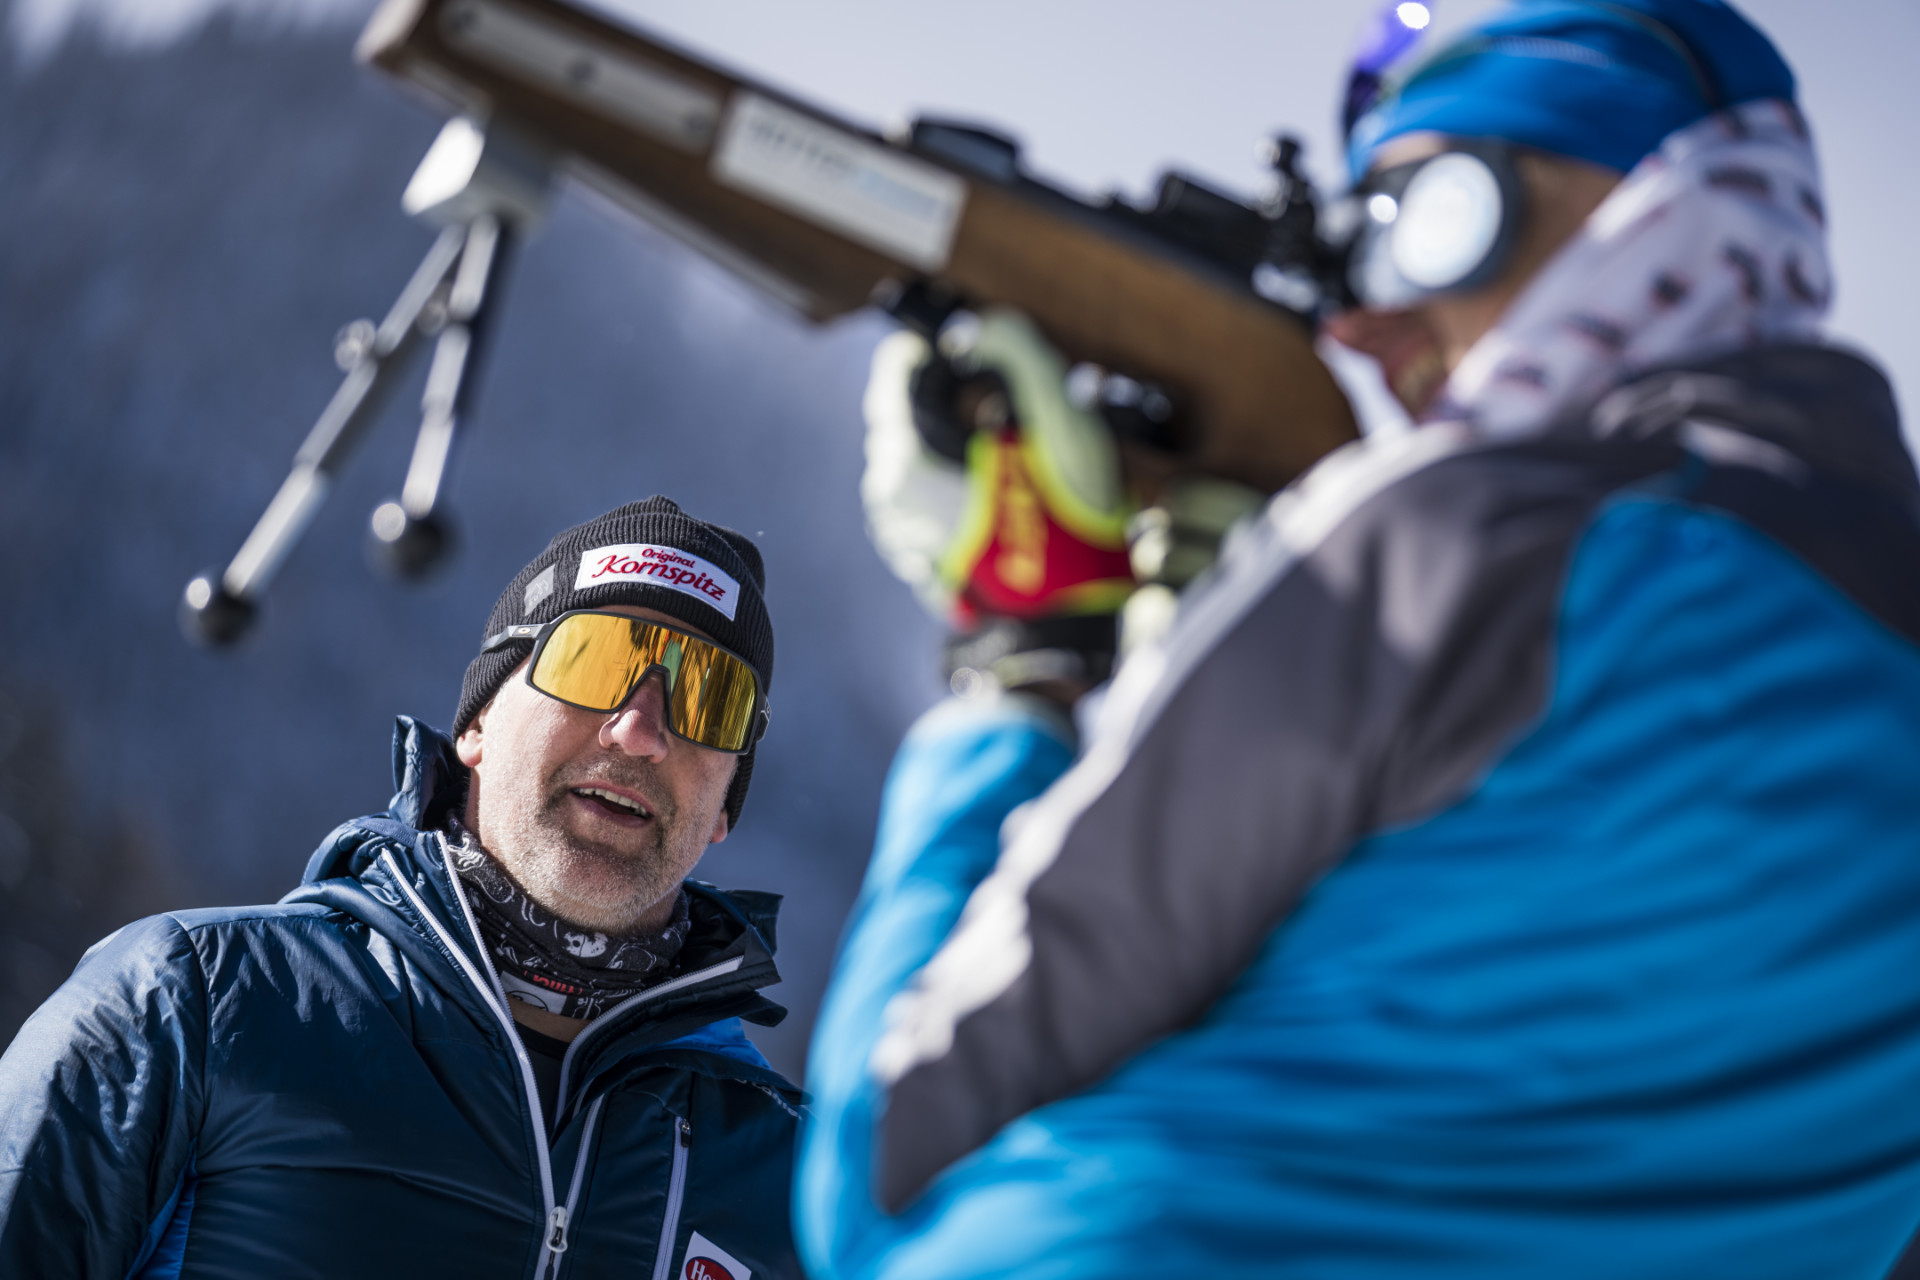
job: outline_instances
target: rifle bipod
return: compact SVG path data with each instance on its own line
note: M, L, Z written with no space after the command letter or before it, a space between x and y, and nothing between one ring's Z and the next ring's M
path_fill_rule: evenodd
M427 338L436 339L421 403L421 422L400 496L377 506L370 520L371 544L379 561L402 578L419 578L441 563L453 542L445 509L445 478L457 434L466 415L501 277L515 241L543 212L549 172L544 157L515 140L490 138L468 119L450 121L410 182L402 202L407 212L443 224L443 229L379 326L358 319L336 338L335 357L345 376L294 457L290 472L225 569L208 569L186 584L179 613L187 637L212 647L232 644L254 624L266 589L323 502L336 476Z

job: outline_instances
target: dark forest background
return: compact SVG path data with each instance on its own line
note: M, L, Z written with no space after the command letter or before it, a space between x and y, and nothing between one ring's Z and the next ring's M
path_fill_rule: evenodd
M236 655L195 652L176 631L175 604L188 576L231 556L338 379L330 346L342 323L383 313L432 238L398 211L398 195L441 120L350 61L351 26L277 33L217 19L187 41L151 53L108 50L85 28L37 63L0 56L0 1045L70 970L84 948L129 919L161 909L273 900L293 886L311 849L338 821L386 806L392 716L405 711L444 726L494 595L557 529L655 491L761 540L778 640L775 716L739 832L701 864L703 879L784 893L781 999L795 1016L758 1036L777 1065L796 1073L842 920L865 862L885 765L907 722L937 695L934 629L865 543L857 497L860 391L878 320L811 329L677 247L570 192L518 261L454 487L463 546L450 570L423 588L385 582L362 558L367 513L398 489L417 416L417 384L402 392L276 584L263 626Z

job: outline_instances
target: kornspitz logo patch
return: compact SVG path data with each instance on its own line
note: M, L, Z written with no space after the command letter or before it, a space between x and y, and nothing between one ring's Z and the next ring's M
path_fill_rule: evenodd
M738 581L714 564L677 548L647 544L624 544L591 549L583 555L574 585L575 590L621 581L635 581L669 588L705 601L733 621L740 595Z
M692 1234L678 1280L751 1280L751 1270L696 1231Z

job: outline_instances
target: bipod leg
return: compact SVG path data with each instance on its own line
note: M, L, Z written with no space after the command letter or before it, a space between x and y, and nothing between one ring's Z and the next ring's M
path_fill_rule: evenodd
M513 247L513 230L494 215L482 214L468 224L464 245L448 292L444 327L440 330L422 398L422 420L400 497L377 506L370 521L373 551L393 572L404 578L419 578L435 568L451 548L452 530L443 513L444 484L456 437L466 418L492 314L497 310L498 285Z
M339 470L372 421L379 406L416 348L422 327L434 321L434 303L462 254L468 235L466 227L449 227L441 233L378 328L364 336L365 321L350 327L335 354L345 369L344 379L297 452L289 474L225 570L207 570L188 582L181 605L181 624L190 639L220 647L234 642L254 624L266 589L319 508Z

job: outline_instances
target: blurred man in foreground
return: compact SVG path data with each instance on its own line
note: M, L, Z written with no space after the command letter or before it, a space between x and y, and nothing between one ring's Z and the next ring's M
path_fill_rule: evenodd
M691 1276L745 1280L797 1275L786 1215L798 1094L745 1039L739 1019L772 1024L785 1012L755 992L773 981L773 896L720 890L685 878L738 821L766 714L774 648L759 552L750 541L653 497L562 533L502 593L462 687L453 740L403 716L393 747L397 792L388 813L342 825L313 856L302 885L276 906L169 913L130 925L96 946L0 1058L0 1273L10 1277L164 1277Z
M1505 8L1431 58L1356 124L1352 157L1367 218L1349 275L1361 307L1331 322L1335 336L1378 358L1419 427L1330 456L1233 537L1213 578L1189 592L1168 635L1125 661L1080 753L1063 707L1086 683L1053 661L929 713L901 747L865 889L816 1033L797 1205L802 1255L818 1276L1881 1276L1920 1218L1920 491L1882 374L1816 336L1830 294L1818 173L1789 70L1762 34L1716 0L1537 1ZM970 464L999 449L991 480L934 482L937 431L902 432L909 387L927 383L898 345L876 358L868 496L883 549L907 578L992 607L1019 563L1017 526L1048 520L1021 577L1071 609L1077 583L1104 581L1113 544L1085 514L1118 511L1117 477L1058 388L1059 362L1016 317L987 316L968 359L1002 376L1014 425L966 445ZM898 518L900 495L944 494L953 523Z

